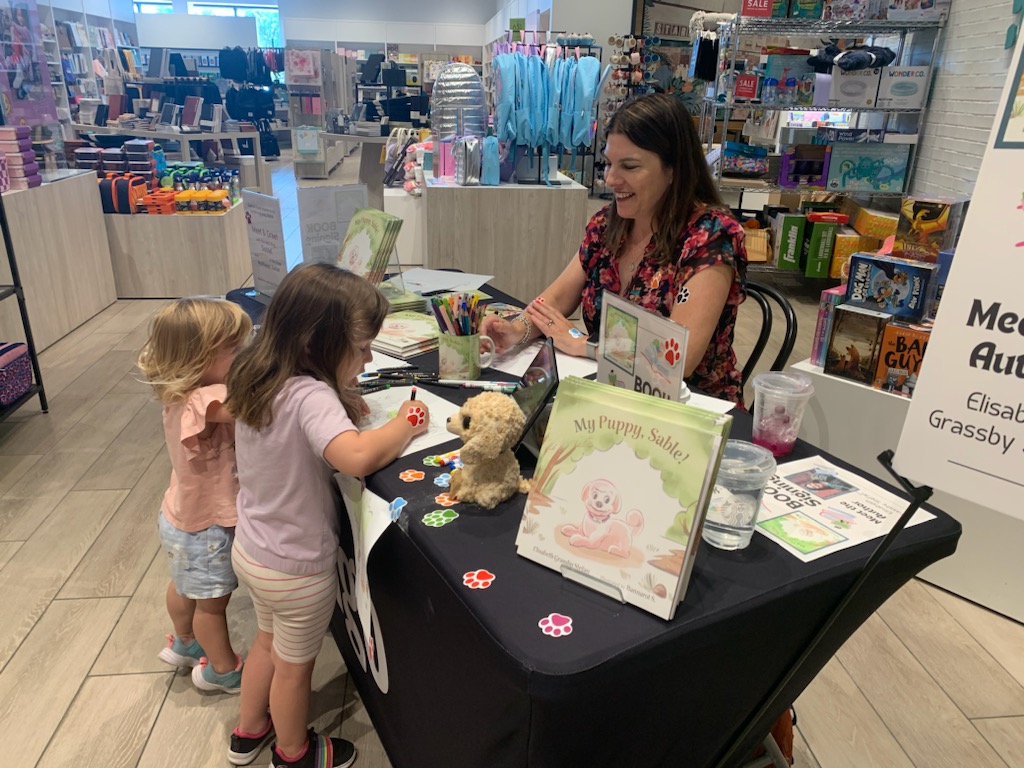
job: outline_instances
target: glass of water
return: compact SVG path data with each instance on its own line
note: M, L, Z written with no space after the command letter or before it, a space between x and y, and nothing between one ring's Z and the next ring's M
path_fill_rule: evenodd
M776 462L771 451L752 443L728 439L716 480L712 500L709 506L703 528L702 537L708 543L722 550L737 550L746 548L751 541L765 487L776 471Z

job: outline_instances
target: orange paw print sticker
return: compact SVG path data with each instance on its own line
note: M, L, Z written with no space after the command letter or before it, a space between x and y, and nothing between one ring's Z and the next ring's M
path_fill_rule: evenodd
M458 503L457 499L453 499L448 493L442 493L435 497L435 502L439 505L446 507L452 506Z
M464 574L464 585L472 589L485 589L490 587L496 577L494 574L484 569L480 569L475 571L471 571Z
M681 358L679 346L676 340L671 338L665 341L663 356L669 367L674 367L679 362Z
M400 473L399 478L404 482L408 483L420 481L426 477L424 471L408 469Z
M420 406L411 406L407 412L406 418L413 427L418 427L424 425L426 422L426 411Z

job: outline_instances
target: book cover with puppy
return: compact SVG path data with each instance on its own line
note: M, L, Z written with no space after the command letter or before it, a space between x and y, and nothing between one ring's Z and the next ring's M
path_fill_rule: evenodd
M685 593L718 466L733 417L571 376L560 383L516 541L518 554L553 569L586 586L670 620Z

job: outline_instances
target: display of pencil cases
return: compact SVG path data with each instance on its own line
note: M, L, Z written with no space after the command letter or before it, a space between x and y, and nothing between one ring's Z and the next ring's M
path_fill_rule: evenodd
M23 343L0 342L0 406L9 406L28 391L32 383L32 370L27 346Z
M33 146L30 138L23 139L13 139L15 140L0 139L0 151L9 152L19 152L32 151Z
M462 186L474 186L480 184L481 161L481 148L480 139L476 137L463 137L455 140L453 148L453 154L455 163L454 174L455 183Z
M768 152L766 148L753 146L738 142L732 142L726 141L723 146L722 159L722 175L753 177L763 176L768 170Z
M31 126L17 126L7 125L5 126L0 126L0 140L5 141L15 141L19 140L30 139L31 135Z

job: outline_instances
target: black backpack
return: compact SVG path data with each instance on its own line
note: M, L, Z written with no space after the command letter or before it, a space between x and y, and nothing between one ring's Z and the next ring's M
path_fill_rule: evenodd
M271 129L269 120L260 120L259 125L260 133L259 131L260 149L261 153L264 158L275 157L279 157L281 153L278 141L275 134Z

